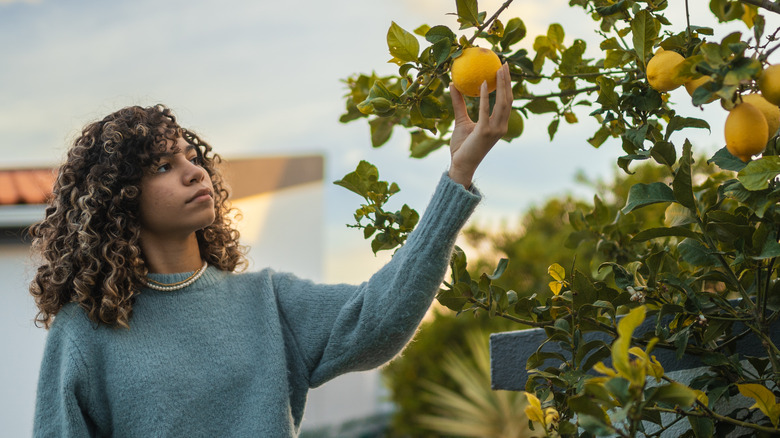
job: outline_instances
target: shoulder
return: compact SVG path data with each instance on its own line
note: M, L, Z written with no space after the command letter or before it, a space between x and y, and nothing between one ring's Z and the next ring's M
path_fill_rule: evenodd
M50 333L74 334L88 330L92 330L97 327L97 324L89 319L86 311L76 303L73 302L65 304L56 315L50 329Z

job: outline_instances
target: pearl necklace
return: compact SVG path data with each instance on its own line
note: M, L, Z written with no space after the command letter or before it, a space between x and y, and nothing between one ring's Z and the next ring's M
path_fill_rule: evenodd
M146 287L160 291L174 291L182 289L196 282L203 274L208 266L208 262L204 261L203 266L189 277L186 279L175 283L167 284L159 282L146 278L143 282Z

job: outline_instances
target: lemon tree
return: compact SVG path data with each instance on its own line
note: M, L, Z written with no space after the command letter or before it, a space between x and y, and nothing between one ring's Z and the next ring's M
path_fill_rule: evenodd
M780 391L780 350L770 334L778 332L780 285L776 266L780 251L780 202L777 114L780 97L780 70L770 60L780 45L778 29L767 29L764 15L780 13L777 3L752 0L711 0L706 5L719 22L742 21L748 30L714 38L714 29L694 25L701 7L677 28L665 15L668 2L651 0L571 0L569 4L591 20L601 38L597 58L586 57L586 40L566 35L565 24L551 23L543 35L529 36L521 17L503 17L510 0L494 11L481 11L477 0L455 0L453 7L460 27L423 24L410 31L390 22L386 46L398 71L393 75L356 74L345 80L348 90L342 122L365 121L371 126L371 146L382 147L396 130L408 132L411 157L422 158L448 143L453 122L448 88L479 85L496 62L468 61L476 53L509 64L515 101L506 142L522 135L524 120L548 119L547 132L552 140L562 124L577 125L583 111L598 122L596 130L584 136L583 147L619 147L624 152L616 164L629 174L633 162L653 163L665 171L658 180L633 184L624 205L614 208L595 198L592 211L573 210L568 217L574 231L566 242L573 252L597 253L600 264L588 270L568 269L551 259L546 273L549 290L526 294L497 284L512 262L504 259L491 274L471 275L462 251L456 254L451 263L452 277L443 285L438 301L458 313L482 312L527 326L545 328L549 342L563 347L566 354L539 352L529 361L529 417L546 436L660 436L669 425L662 412L690 425L689 436L722 436L737 427L756 433L780 433L780 409L770 395ZM379 183L377 168L365 162L337 183L365 198L355 217L375 252L399 246L417 218L408 205L394 213L381 209L388 197L400 191L396 184ZM689 140L673 141L673 133L710 128L710 122L681 110L716 102L728 113L720 150L710 157L697 158L696 147ZM651 356L658 347L698 356L711 368L691 382L674 382ZM665 206L664 226L642 224L631 219L635 211ZM734 351L733 344L752 338L765 349L761 357L746 357ZM647 317L668 321L645 338L632 333L638 321ZM719 413L715 407L735 396L754 400L750 409ZM583 332L599 331L613 341L584 342ZM669 92L683 85L691 97L676 103ZM473 118L478 114L478 98L468 102ZM649 378L658 380L654 390L646 385Z

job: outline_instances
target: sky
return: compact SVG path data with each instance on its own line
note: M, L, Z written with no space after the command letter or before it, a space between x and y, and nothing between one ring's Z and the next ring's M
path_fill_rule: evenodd
M402 189L388 207L398 209L404 202L422 212L450 158L445 148L420 161L408 158L408 134L398 127L385 147L371 148L368 124L363 121L342 124L337 120L344 111L345 77L358 73L392 74L398 66L389 63L386 34L392 21L410 31L423 24L454 24L455 0L339 0L331 1L171 0L163 2L150 0L46 0L28 1L0 0L0 34L2 61L0 72L0 168L56 166L63 158L68 146L84 125L124 106L163 103L173 108L181 123L202 135L226 159L252 156L318 154L325 155L324 212L324 280L355 282L367 278L389 255L374 257L359 231L346 228L361 199L331 183L354 169L361 159L377 164L382 180L396 181ZM527 120L524 135L511 143L500 141L476 173L475 182L485 196L471 223L494 229L515 224L524 211L550 197L568 194L592 198L591 188L577 184L575 176L579 172L593 179L608 179L616 172L615 159L623 154L616 140L595 149L584 141L597 127L584 110L578 114L581 124L563 125L552 143L545 132L549 116ZM522 17L528 29L526 47L554 21L565 27L567 44L579 37L590 43L586 55L599 56L594 23L581 9L568 8L568 0L515 0L503 18ZM726 112L711 106L703 111L689 105L684 89L671 92L683 115L704 117L712 123L712 132L685 132L699 152L714 151L722 146L722 124ZM666 15L674 21L684 20L684 2L674 2ZM503 1L482 0L479 8L492 14ZM711 15L693 11L697 19ZM729 27L746 30L738 23Z

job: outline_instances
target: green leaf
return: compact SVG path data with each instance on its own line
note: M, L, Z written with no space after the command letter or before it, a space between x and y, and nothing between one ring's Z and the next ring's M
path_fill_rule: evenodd
M579 426L586 431L596 436L610 436L614 435L614 429L610 425L606 424L597 418L589 415L584 414L578 416L577 422Z
M582 63L582 57L586 49L586 43L580 39L576 39L571 46L564 51L561 58L561 62L559 67L559 71L564 74L575 74Z
M488 275L487 277L492 280L496 280L500 278L503 274L508 266L509 260L505 258L501 258L497 266L492 275Z
M677 116L674 116L667 126L666 133L664 139L668 141L672 133L679 130L686 128L697 128L706 129L711 132L711 129L708 123L702 119Z
M515 17L510 19L507 23L504 30L504 34L501 40L500 44L503 51L507 51L511 46L520 41L526 36L527 31L524 22L519 18Z
M642 8L634 17L631 21L631 26L633 41L633 46L636 52L638 58L642 65L645 66L649 58L658 35L659 27L655 19L650 12Z
M449 41L452 44L456 43L457 37L448 26L438 25L429 29L425 34L425 39L431 43L435 44L436 43L443 40Z
M564 28L560 24L556 23L552 23L549 27L547 32L547 36L551 41L556 42L558 46L562 45L564 40L565 34Z
M734 156L724 147L723 147L714 154L708 161L709 164L715 164L723 170L738 171L742 170L746 165L746 163Z
M554 118L548 126L548 134L550 138L551 142L552 141L558 129L560 120L559 118Z
M657 203L668 202L676 202L673 190L666 184L658 182L648 184L638 183L631 187L625 207L621 211L626 214L638 208Z
M656 238L663 237L671 237L669 236L692 238L698 240L702 240L704 235L683 227L660 227L658 228L652 228L643 230L635 235L631 240L632 243L642 242Z
M709 267L719 266L718 260L707 247L697 240L686 238L678 245L678 250L682 259L688 263L700 267Z
M480 22L479 17L477 0L456 0L458 20L461 24L461 29L479 26Z
M587 415L597 419L603 423L608 423L609 419L606 412L604 410L598 403L594 403L592 398L585 394L580 394L568 398L567 405L580 416L581 415Z
M686 138L683 148L683 152L679 161L679 165L674 177L673 184L673 192L677 202L693 211L696 211L696 205L692 189L691 167L692 163L692 145Z
M710 438L714 436L714 424L712 419L710 418L694 416L687 416L688 420L690 424L696 438Z
M776 233L762 223L754 234L753 239L761 239L758 241L753 241L754 247L762 249L757 256L750 257L753 259L760 260L774 258L780 256L780 244L778 242Z
M606 109L618 110L618 94L613 90L616 86L616 82L612 79L606 76L600 76L595 80L599 87L599 95L596 101L599 103Z
M558 107L556 103L550 100L543 98L535 98L525 105L524 108L535 114L540 114L553 112L557 113Z
M672 227L685 225L697 222L697 218L688 208L676 203L671 203L666 209L664 213L664 224L668 227Z
M649 398L649 401L664 403L685 408L689 407L696 401L696 393L690 388L677 382L673 382L669 384L657 387L653 393Z
M440 100L435 97L431 95L427 95L421 100L420 105L420 111L422 116L426 118L433 118L435 119L447 117L448 113L444 105Z
M600 265L598 269L600 272L603 267L607 266L611 267L616 285L621 289L625 289L629 286L634 286L634 276L629 272L622 266L616 263L610 262L605 262Z
M780 172L780 156L766 156L748 163L743 169L739 171L737 178L747 190L754 191L766 189L769 185L769 181L775 179Z
M388 61L401 65L407 62L417 62L420 48L417 38L412 34L405 30L393 21L387 33L387 42L390 53L394 58Z
M417 131L411 134L410 155L414 158L422 158L446 144L447 144L447 141L439 138L431 138L423 131Z
M395 124L392 118L379 117L369 121L371 133L371 140L373 148L381 146L387 142L391 135Z
M436 298L439 302L439 303L452 310L457 312L461 311L468 301L468 297L462 296L464 295L454 289L447 290L443 289L437 294Z
M657 163L671 167L676 161L676 151L673 144L667 141L657 141L653 146L651 150L651 155Z
M340 180L334 182L334 184L341 186L361 196L366 196L369 186L378 180L378 171L376 167L370 163L362 159L357 166L356 170L346 175Z
M431 55L437 66L446 62L450 55L452 50L452 43L445 39L441 39L432 45L430 49L431 51Z
M596 13L602 17L606 17L615 14L620 13L627 10L631 3L625 0L621 0L617 2L608 6L602 6L596 8Z

